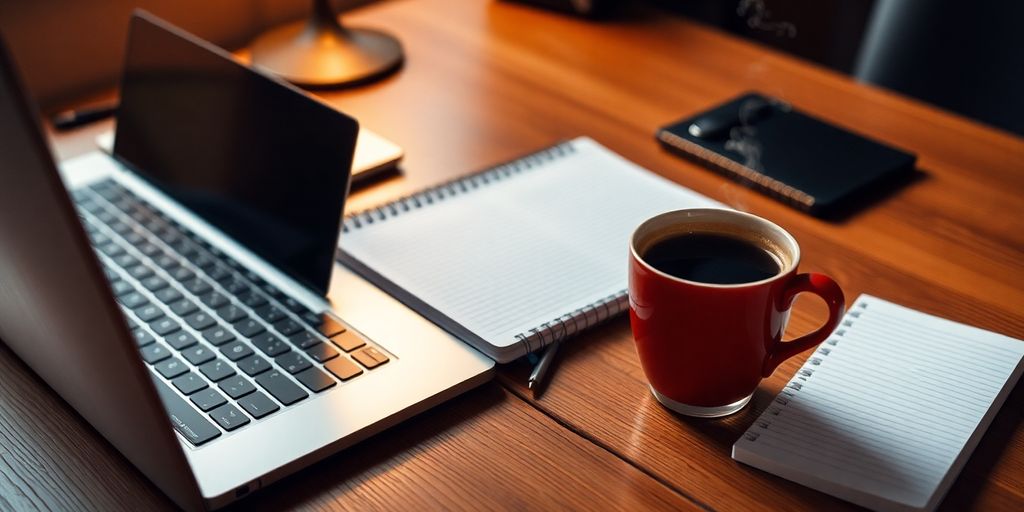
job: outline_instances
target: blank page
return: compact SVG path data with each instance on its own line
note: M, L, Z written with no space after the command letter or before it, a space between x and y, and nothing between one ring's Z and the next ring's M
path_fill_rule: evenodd
M735 459L861 505L880 510L930 510L936 507L1020 376L1024 342L905 308L868 295L861 295L832 336L818 348L779 395L732 448Z
M643 220L666 211L694 207L722 207L718 203L646 171L585 137L566 143L567 151L502 179L343 233L340 243L342 250L390 281L494 346L479 348L502 361L521 354L524 350L502 351L517 342L516 336L611 295L624 295L627 282L628 238Z

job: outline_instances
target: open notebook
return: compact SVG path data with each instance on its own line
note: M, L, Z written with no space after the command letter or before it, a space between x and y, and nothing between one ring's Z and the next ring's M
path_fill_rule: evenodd
M816 350L779 395L733 446L733 459L877 511L933 510L943 498L1023 371L1024 342L929 315L866 295L859 297L833 335Z
M628 237L643 220L661 212L692 207L722 207L716 202L644 170L588 138L577 138L525 157L345 218L338 259L428 318L502 363L581 331L626 310Z

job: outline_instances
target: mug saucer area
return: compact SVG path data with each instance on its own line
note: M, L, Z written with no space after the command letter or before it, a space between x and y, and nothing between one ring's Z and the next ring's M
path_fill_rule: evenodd
M714 407L704 407L685 404L676 401L660 393L652 386L650 386L651 391L660 404L676 413L687 416L701 418L715 418L727 416L736 413L749 403L753 395L753 393L731 404Z

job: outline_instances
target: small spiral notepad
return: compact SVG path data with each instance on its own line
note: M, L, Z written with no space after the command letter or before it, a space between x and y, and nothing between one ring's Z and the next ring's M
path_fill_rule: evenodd
M1024 341L931 316L865 294L856 300L833 335L823 342L763 413L733 446L733 459L874 510L933 510L943 498L1023 371Z
M633 230L645 219L662 212L689 207L722 207L719 203L646 171L588 138L577 138L503 165L491 168L346 218L340 242L339 260L428 318L496 360L505 362L591 327L626 310L628 240Z

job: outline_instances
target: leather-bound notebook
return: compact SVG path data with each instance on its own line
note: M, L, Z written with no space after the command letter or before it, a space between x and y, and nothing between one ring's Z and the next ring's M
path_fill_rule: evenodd
M870 192L898 182L912 171L916 157L912 154L843 129L796 110L786 103L754 93L748 93L709 110L665 126L656 133L658 141L670 151L696 161L810 214L825 217L846 213Z
M714 201L645 170L590 139L581 137L345 218L337 259L416 311L499 362L506 362L578 333L626 310L628 239L637 225L657 213L684 208L722 206Z

